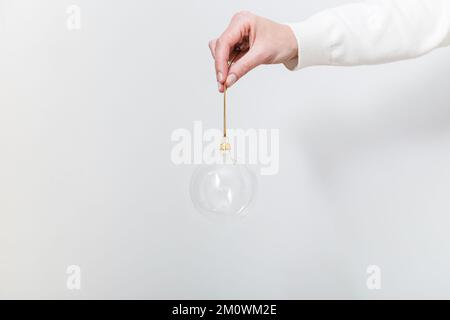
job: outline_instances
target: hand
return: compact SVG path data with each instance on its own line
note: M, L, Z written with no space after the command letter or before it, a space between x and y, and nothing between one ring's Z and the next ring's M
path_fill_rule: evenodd
M216 75L218 83L219 91L223 93L224 85L231 87L234 83L248 72L261 64L275 64L284 63L292 59L297 58L298 52L297 40L289 26L277 23L262 17L257 16L249 12L241 12L234 15L228 27L219 38L209 42L209 46L215 62ZM229 61L234 58L234 62L229 68Z

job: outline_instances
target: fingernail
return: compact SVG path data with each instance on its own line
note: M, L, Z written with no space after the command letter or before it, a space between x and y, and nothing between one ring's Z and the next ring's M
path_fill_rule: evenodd
M224 81L223 80L223 74L220 72L218 72L217 75L217 80L220 82Z
M219 82L217 83L218 87L219 92L221 89L221 83Z
M226 83L227 87L231 87L237 80L237 76L234 74L230 74L227 79Z

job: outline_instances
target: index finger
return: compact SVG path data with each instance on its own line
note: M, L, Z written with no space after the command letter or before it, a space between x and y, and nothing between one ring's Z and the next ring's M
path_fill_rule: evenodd
M217 81L222 84L224 83L227 77L229 68L228 63L230 56L230 54L235 46L237 44L241 41L242 35L240 26L239 22L233 19L228 27L224 32L217 40L215 48L215 66L217 78Z

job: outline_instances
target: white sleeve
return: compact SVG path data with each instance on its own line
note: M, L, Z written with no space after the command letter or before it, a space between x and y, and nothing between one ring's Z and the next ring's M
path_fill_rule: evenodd
M435 48L450 45L450 0L368 0L348 4L336 8L328 9L317 14L300 23L288 24L292 29L297 39L299 51L298 58L285 63L286 67L291 70L295 70L314 65L332 65L345 66L354 65L377 64L418 57L429 52Z

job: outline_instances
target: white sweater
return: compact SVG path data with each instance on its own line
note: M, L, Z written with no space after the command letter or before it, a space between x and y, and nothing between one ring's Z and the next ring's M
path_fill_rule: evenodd
M314 65L329 65L348 66L353 65L376 64L418 57L436 48L450 45L450 0L369 0L356 2L323 11L300 23L288 24L294 32L298 42L299 52L299 58L288 62L286 65L291 71Z

